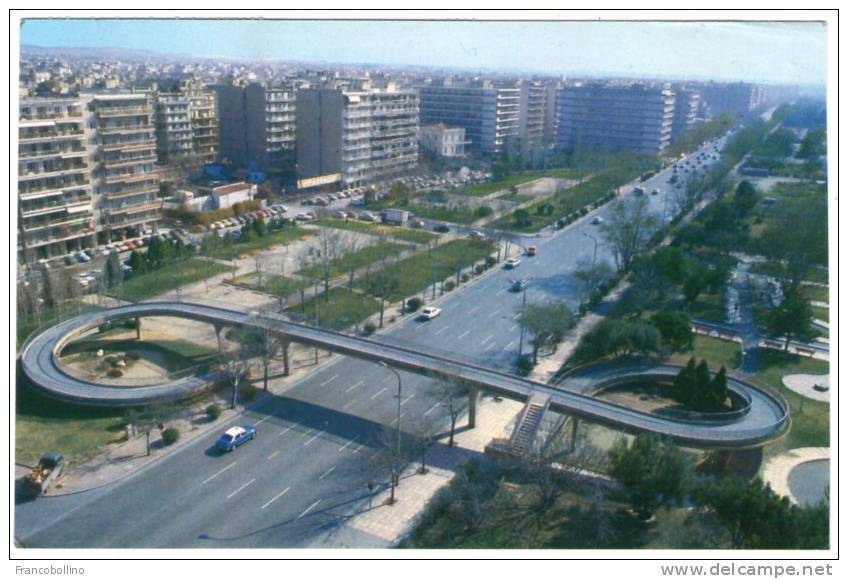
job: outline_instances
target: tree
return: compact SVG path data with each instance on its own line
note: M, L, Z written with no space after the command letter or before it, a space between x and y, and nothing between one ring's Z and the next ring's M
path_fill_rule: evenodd
M729 393L727 383L726 370L723 365L712 379L705 359L696 365L696 360L693 355L675 378L672 385L672 398L687 409L702 412L715 412L723 409Z
M329 286L334 267L337 262L346 251L346 236L344 231L336 228L330 227L322 219L318 224L318 228L313 242L310 247L310 251L315 253L317 266L320 270L320 274L323 281L325 302L329 301Z
M383 327L385 304L386 300L400 287L400 282L395 271L391 271L384 267L378 271L369 275L366 281L366 291L380 300L380 309L379 328Z
M782 285L797 287L814 264L828 264L827 215L827 199L823 195L811 195L790 199L780 199L770 210L772 218L766 221L758 246L760 252L771 259L781 268L777 276Z
M652 434L639 434L629 446L625 439L620 439L610 452L611 466L610 474L624 486L628 494L632 508L642 520L649 519L658 509L674 500L681 501L685 494L690 474L690 466L678 447L661 443L658 437Z
M412 449L417 452L420 459L420 465L418 469L418 474L425 474L428 472L427 467L427 458L429 450L437 441L435 428L431 421L424 416L413 419L411 423L407 423L404 429L410 442Z
M232 330L228 336L228 339L239 341L241 351L243 351L246 358L253 357L258 358L263 368L263 389L267 391L268 385L269 368L274 356L279 348L280 344L268 330Z
M530 336L530 342L533 348L533 363L537 364L538 352L545 347L555 350L557 345L563 338L566 332L574 326L574 316L563 301L549 304L528 304L520 314L518 322Z
M221 369L228 379L233 389L231 404L231 408L235 408L238 402L238 394L240 382L249 369L249 363L246 356L246 352L242 348L238 348L235 352L223 355L222 354Z
M694 335L689 316L682 312L675 312L661 311L653 315L650 322L657 328L661 336L662 342L674 352L683 352L691 350L694 345Z
M627 320L615 318L606 318L583 336L573 355L575 362L584 363L610 355L620 358L634 354L647 355L659 353L661 342L660 332L652 324L636 320Z
M128 264L132 269L134 274L138 274L146 272L146 260L144 254L136 250L133 250L130 255L128 262Z
M602 285L606 283L613 275L613 271L610 265L605 262L598 262L594 260L584 259L579 262L573 275L580 287L580 302L581 304L591 301L593 296L598 292Z
M802 508L791 505L787 497L779 497L759 479L749 480L733 477L723 477L708 480L694 489L693 496L697 503L714 515L728 531L734 548L755 549L827 549L829 542L829 511L826 503L812 508Z
M629 269L635 256L646 249L649 240L657 224L656 219L648 210L648 201L646 197L641 197L630 204L620 201L612 209L608 221L601 225L601 231L604 238L611 250L618 270L624 271Z
M470 385L461 380L454 380L442 377L437 377L434 381L432 389L432 396L447 414L450 420L450 431L448 445L453 447L456 424L458 419L465 407L464 403L471 389Z
M748 180L743 180L738 185L735 191L733 199L733 205L737 214L737 218L742 218L748 215L756 205L758 198L756 189Z
M766 313L766 326L772 334L785 338L784 351L788 351L790 341L794 338L805 338L811 333L812 310L808 300L800 286L783 286L783 298L780 304Z
M696 359L693 355L687 363L685 367L681 369L675 377L672 386L672 399L676 401L685 407L689 407L693 394L693 385L696 384Z

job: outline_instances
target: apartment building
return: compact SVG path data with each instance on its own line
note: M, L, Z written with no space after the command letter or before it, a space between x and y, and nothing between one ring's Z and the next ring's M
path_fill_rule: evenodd
M462 127L470 144L470 150L476 154L489 155L500 155L504 153L511 138L517 138L519 134L519 126L521 90L515 83L503 83L490 80L458 81L446 79L420 87L420 115L422 125L432 125L440 123L453 127Z
M423 126L420 129L419 141L422 149L435 157L450 158L460 158L466 156L465 148L468 142L465 138L465 130L460 127L448 127L443 124Z
M722 115L746 115L760 108L763 104L764 90L762 86L749 83L739 82L734 83L724 82L707 82L697 84L696 88L708 109L710 116L715 117Z
M216 162L218 154L218 123L215 93L207 88L199 81L193 80L183 82L169 90L158 92L156 96L156 119L157 155L160 164L167 165L199 166Z
M671 138L672 142L678 139L694 126L700 104L700 95L697 91L683 87L674 87L674 108L671 131Z
M419 101L415 91L400 89L391 82L384 88L372 88L367 82L358 87L330 86L298 89L297 94L297 174L299 180L331 177L343 188L357 187L385 180L409 172L417 167L418 157Z
M265 86L259 83L239 84L227 83L215 86L219 124L219 144L220 158L238 167L257 166L269 172L282 173L293 170L296 140L295 91L293 86Z
M159 186L159 175L156 165L156 149L154 99L153 94L139 93L135 94L106 94L93 96L89 103L90 125L93 129L91 142L95 143L92 172L96 200L95 207L99 243L107 243L136 234L159 220L161 204L157 197Z
M40 98L21 101L19 111L18 166L18 262L28 263L90 247L95 244L95 219L86 109L85 100L78 98Z
M548 92L545 84L537 81L525 81L520 81L519 120L518 137L523 151L530 151L545 145L545 130Z
M653 85L637 83L591 83L568 84L557 92L557 147L562 151L587 150L629 151L638 154L659 155L670 143L674 105L674 95L667 85Z

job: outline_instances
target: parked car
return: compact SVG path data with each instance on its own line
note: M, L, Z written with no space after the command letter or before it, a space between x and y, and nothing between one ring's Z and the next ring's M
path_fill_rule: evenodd
M436 317L441 314L441 309L433 306L429 306L422 309L418 319L425 320L430 320Z
M435 231L441 233L447 233L451 230L450 229L446 224L441 223L433 227L433 231Z
M241 426L236 426L229 429L216 441L215 446L220 450L226 452L231 452L249 440L256 438L256 428L251 425L245 425Z
M521 262L522 261L518 258L512 257L514 258L508 258L505 262L505 268L508 269L513 269L517 267Z

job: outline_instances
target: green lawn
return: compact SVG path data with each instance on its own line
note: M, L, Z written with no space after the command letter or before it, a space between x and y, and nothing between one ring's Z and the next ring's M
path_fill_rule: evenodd
M259 250L264 250L273 245L282 245L314 235L314 231L295 226L287 227L286 228L274 231L270 231L264 236L255 238L250 241L243 241L235 242L229 245L219 247L207 253L208 256L220 259L231 260L243 254Z
M279 297L286 297L293 294L298 291L299 287L298 282L290 278L271 273L264 272L260 275L256 272L242 275L235 278L234 283L243 286Z
M469 224L488 215L477 212L484 208L474 210L462 203L448 206L425 206L409 204L405 199L392 207L400 209L406 209L411 211L418 217L422 218L461 224Z
M169 262L157 270L152 270L145 273L132 276L119 286L114 287L109 291L109 295L121 299L135 302L147 299L183 286L191 284L220 274L230 270L227 266L210 261L196 258L191 259Z
M399 254L410 246L388 243L378 243L363 248L350 254L346 254L329 262L330 278L334 278L341 275L348 274L352 269L355 271ZM323 279L324 273L322 265L315 265L297 271L299 275L313 279Z
M319 326L334 330L341 330L357 323L379 311L379 303L375 300L356 292L352 292L342 288L331 288L327 295L321 294L306 301L303 305L299 304L288 307L287 312L294 318L309 324L315 324L317 307L317 321Z
M829 308L825 308L813 306L811 308L814 318L825 321L825 322L829 322Z
M599 200L618 187L630 181L649 168L649 164L633 161L606 170L575 186L559 190L548 198L539 200L526 208L529 215L527 221L520 221L516 218L515 210L493 222L490 227L520 232L535 232L584 207Z
M377 236L384 235L399 240L419 244L426 243L436 238L436 234L425 231L400 227L379 225L374 223L352 220L330 219L325 219L322 223L330 227L358 232Z
M398 280L398 287L387 296L390 301L397 301L403 298L413 296L434 282L442 280L456 273L459 267L464 268L483 259L493 251L492 245L485 241L466 239L457 239L440 246L429 252L422 252L390 265L384 270L390 278ZM373 273L362 277L357 281L356 286L364 290L369 287L369 282L377 275Z
M709 294L701 293L690 307L688 313L693 318L714 322L721 323L725 321L725 314L723 306L722 293Z
M829 372L829 363L780 351L761 349L760 354L761 370L756 374L756 379L781 393L788 400L792 413L792 424L789 433L784 437L765 447L766 456L770 456L788 449L811 446L829 447L830 409L828 404L804 398L802 403L802 397L782 385L781 378L787 374L802 373L825 374Z
M728 370L733 370L739 368L741 360L741 345L737 343L699 335L695 337L694 347L691 351L673 355L670 362L682 365L686 363L690 357L694 355L697 360L706 359L711 369L717 371L722 365Z
M804 286L804 292L808 299L815 301L819 301L829 303L829 288L820 286Z

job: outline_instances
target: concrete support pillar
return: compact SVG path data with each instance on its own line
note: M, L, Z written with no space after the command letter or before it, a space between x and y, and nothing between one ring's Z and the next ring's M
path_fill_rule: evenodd
M291 343L289 340L281 341L281 350L283 359L284 371L284 376L289 376L291 372L290 362L291 352Z
M218 348L218 354L221 355L224 351L222 337L223 326L218 324L213 324L215 330Z
M479 397L479 389L476 387L470 387L468 397L468 428L476 428L477 409L477 405Z
M579 418L576 416L572 416L572 428L570 448L572 452L576 449L577 440L578 438Z
M142 339L141 328L141 324L142 322L140 317L136 319L136 339L140 341Z

